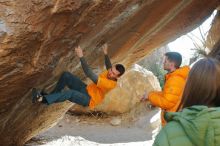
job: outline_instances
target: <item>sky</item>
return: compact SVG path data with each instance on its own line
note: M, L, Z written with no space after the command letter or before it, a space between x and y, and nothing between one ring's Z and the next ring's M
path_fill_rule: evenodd
M171 51L179 52L183 57L183 62L187 62L188 64L189 58L193 56L193 53L194 51L190 49L194 48L194 46L192 42L188 36L184 35L169 43L168 45ZM202 30L203 28L204 32L206 32L210 29L211 25L211 23L216 13L216 11L214 11L212 15L205 21L201 24ZM197 28L192 31L188 33L192 33L197 37L201 38L201 36L199 32L199 29Z

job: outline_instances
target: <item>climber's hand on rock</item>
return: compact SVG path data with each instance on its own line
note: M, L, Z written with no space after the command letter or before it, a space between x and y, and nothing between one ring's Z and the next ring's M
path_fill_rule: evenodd
M146 91L143 96L140 97L140 101L142 102L147 100L148 96L148 93Z
M75 49L76 54L79 58L83 57L83 52L80 46L77 46Z
M102 47L101 47L105 55L109 54L108 53L108 46L106 42L103 46L102 44Z

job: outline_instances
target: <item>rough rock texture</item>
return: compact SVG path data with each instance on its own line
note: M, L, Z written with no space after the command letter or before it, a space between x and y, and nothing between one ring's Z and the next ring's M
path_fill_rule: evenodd
M209 34L207 38L206 43L208 48L212 49L215 44L219 41L220 41L220 34L219 36L220 32L220 11L217 11L217 13L212 23L212 25L209 31Z
M220 10L219 12L220 7L218 7L218 10L216 15L212 23L212 25L209 31L206 42L207 46L210 50L210 51L209 55L220 60L220 34L219 36L220 32Z
M214 45L211 49L210 47L211 50L209 54L208 55L219 60L220 62L220 40L218 40Z
M98 106L97 109L106 112L111 112L124 113L129 111L139 103L139 98L137 97L141 97L145 92L149 92L155 90L160 91L161 89L157 78L150 72L143 68L138 65L135 65L133 69L130 70L119 80L117 88L114 89L106 95L106 97L102 105Z
M97 72L102 69L100 45L104 42L110 43L110 56L114 62L122 62L128 67L152 50L164 44L193 29L206 19L219 4L219 0L171 0L167 1L161 0L83 0L79 1L71 0L0 0L0 83L0 139L1 145L21 145L26 141L39 132L46 129L57 122L71 105L68 103L54 105L47 108L43 106L31 104L30 95L30 90L33 86L40 87L45 87L50 90L59 74L64 70L68 70L78 75L81 73L79 62L73 52L73 47L79 44L85 49L85 56L88 61Z
M128 112L139 105L139 100L144 94L154 90L160 91L161 89L158 80L153 74L153 73L148 71L140 66L136 64L130 69L126 71L126 72L118 81L117 87L109 92L105 97L103 103L98 106L97 106L95 110L103 112L110 114L119 114ZM79 113L90 112L88 108L86 109L78 105L74 105L70 110Z

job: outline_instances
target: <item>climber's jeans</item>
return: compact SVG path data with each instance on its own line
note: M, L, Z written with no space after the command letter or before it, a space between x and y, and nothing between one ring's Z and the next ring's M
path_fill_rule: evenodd
M64 72L61 76L55 88L54 89L49 95L45 95L46 103L49 105L53 103L62 102L66 100L76 103L83 106L89 106L90 98L86 88L88 86L76 76L68 72ZM71 90L62 91L65 87L66 86Z

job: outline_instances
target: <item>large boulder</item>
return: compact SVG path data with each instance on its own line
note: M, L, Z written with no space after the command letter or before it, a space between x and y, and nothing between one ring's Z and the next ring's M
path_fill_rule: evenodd
M161 90L158 79L154 76L152 72L148 71L142 67L136 64L133 67L126 71L126 73L118 80L117 87L112 90L106 94L105 98L101 104L94 109L95 111L104 112L110 114L118 114L125 113L130 111L134 108L138 108L140 103L140 97L142 97L145 93L146 91L146 94L154 90L160 91ZM72 112L79 113L83 113L94 112L89 110L89 108L82 108L84 107L78 105L74 105L70 110Z
M129 111L139 104L140 102L140 97L142 97L145 93L146 91L146 94L154 90L160 91L161 90L158 79L153 75L153 73L148 71L140 66L136 64L132 69L128 70L124 76L118 81L118 86L107 94L104 101L101 105L97 107L97 110L109 113L124 113Z
M73 0L0 0L0 83L0 139L1 145L21 145L33 136L42 131L48 128L59 120L72 104L66 102L62 104L58 104L48 107L40 105L31 105L30 90L33 86L42 88L51 89L56 82L56 80L63 71L67 70L83 78L78 58L74 55L73 48L79 44L85 49L85 57L96 73L103 69L102 56L99 46L105 42L109 43L110 50L109 54L113 62L122 62L127 68L143 57L151 51L191 30L203 22L213 11L220 4L219 0L172 0L170 1L160 0L83 0L79 1Z

